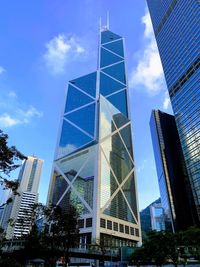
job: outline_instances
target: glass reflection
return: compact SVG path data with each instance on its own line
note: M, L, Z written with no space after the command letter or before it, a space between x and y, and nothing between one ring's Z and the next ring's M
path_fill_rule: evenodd
M88 154L89 150L87 149L75 154L76 155L66 157L62 159L56 161L56 164L61 170L69 180L70 181L74 180L73 179L79 171L83 165L86 161L88 157Z
M126 146L126 148L127 148L132 159L133 161L133 154L132 143L131 128L131 124L128 124L127 126L120 130L120 134ZM116 120L115 123L117 123Z
M70 188L64 196L62 200L59 204L59 205L64 212L67 212L68 210L69 205L74 205L76 208L79 214L86 214L90 212L88 210L80 200L76 194L75 194Z
M118 186L114 176L113 175L105 158L103 153L101 151L101 185L101 192L100 207L103 208L106 203L110 198L112 195L116 190Z
M110 163L111 167L115 174L120 184L124 179L129 174L133 167L133 164L123 143L118 133L117 133L107 139L103 142L102 142L101 146L106 156L106 157Z
M120 92L112 95L112 96L106 98L115 106L115 107L127 117L128 117L127 104L126 90L124 90Z
M74 151L92 141L92 139L73 126L69 123L67 121L63 120L63 124L61 132L61 136L57 154L57 157L61 157Z
M64 177L55 171L54 171L51 184L50 201L50 202L54 207L60 199L63 194L64 193L68 186L68 184Z
M88 152L87 157L88 158L87 162L73 183L73 185L78 192L91 208L93 207L93 196L94 178L94 162L93 160L95 156L93 147L92 149L91 147L89 154ZM79 156L79 160L82 161L82 160Z
M123 220L133 223L135 223L135 221L131 212L123 196L121 191L119 191L113 199L109 205L104 211L103 213L110 216Z
M116 108L105 98L102 96L100 96L100 139L104 138L104 137L109 135L114 131L116 130L115 124L118 127L120 127L130 121ZM112 122L114 121L115 123Z
M137 219L137 209L136 198L135 181L134 173L132 173L122 188L123 191L129 204L131 208L134 213L134 214Z

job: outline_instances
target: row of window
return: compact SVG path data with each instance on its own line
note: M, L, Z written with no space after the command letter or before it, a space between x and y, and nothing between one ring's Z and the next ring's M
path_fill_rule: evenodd
M127 225L122 224L115 222L110 221L112 220L106 220L102 218L100 220L100 227L105 228L111 230L117 231L123 233L132 235L139 236L139 229L131 227L130 227Z
M170 87L169 93L171 97L176 94L176 93L180 88L195 72L200 66L200 58L197 58L197 59L187 70L176 83L171 89Z
M86 227L87 228L92 227L92 218L88 218L84 219L79 219L78 222L78 226L79 228L83 228Z

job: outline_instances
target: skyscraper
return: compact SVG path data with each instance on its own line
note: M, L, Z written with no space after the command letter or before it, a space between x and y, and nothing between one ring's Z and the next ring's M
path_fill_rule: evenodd
M147 0L156 39L163 67L166 80L180 139L189 176L197 211L200 219L200 95L199 91L200 63L199 51L200 41L199 37L200 35L200 2L197 0Z
M165 225L165 217L164 210L161 203L155 203L151 205L150 204L150 208L151 224L152 230L159 231L164 231L166 230Z
M127 79L125 67L124 50L124 41L122 37L105 28L100 33L98 70L85 76L69 81L64 113L61 119L61 125L54 163L53 170L48 197L48 203L61 206L65 211L70 203L76 206L81 215L79 222L81 239L83 243L90 243L94 240L102 238L108 239L112 238L112 243L117 246L122 245L135 245L141 240L140 233L140 225L138 213L137 193L131 133L131 125L127 93Z
M20 195L12 196L13 202L8 205L5 209L3 216L3 226L6 230L6 234L7 240L13 237L19 237L22 235L29 233L31 224L31 213L34 205L38 200L38 190L41 173L42 170L43 160L38 158L29 156L24 162L21 168L18 179L19 185L18 191ZM8 219L13 219L14 227L7 223Z
M175 121L174 116L170 115L159 110L153 110L150 122L151 132L157 171L157 173L160 191L162 206L164 210L166 218L166 223L171 220L171 228L173 231L180 230L184 230L196 223L197 219L195 207L188 176L185 164L178 134Z

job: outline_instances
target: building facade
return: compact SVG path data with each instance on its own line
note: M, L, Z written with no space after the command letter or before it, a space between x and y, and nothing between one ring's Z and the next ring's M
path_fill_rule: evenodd
M23 163L18 178L19 185L18 190L19 195L12 195L13 200L10 204L6 206L3 216L3 225L6 232L6 239L10 239L13 237L19 237L28 234L30 230L31 225L32 213L33 205L37 203L38 199L38 190L43 162L41 159L34 157L29 156ZM8 219L12 219L13 222L12 225L8 224Z
M166 230L165 223L165 215L164 210L161 203L155 203L150 206L151 225L152 230L159 231L164 231Z
M69 203L76 206L81 215L79 222L80 232L82 243L87 244L103 238L108 240L112 239L113 246L129 245L134 246L141 241L135 172L132 144L130 113L129 114L126 68L124 56L124 41L122 37L105 28L100 31L99 52L98 68L97 71L73 80L69 82L65 106L61 122L60 130L53 168L53 172L49 189L48 200L49 205L59 205L63 210L67 209Z
M197 220L197 216L188 176L185 164L182 150L178 134L174 116L160 111L161 110L153 110L152 113L150 123L151 133L155 159L161 199L162 204L167 220L171 222L171 227L169 226L173 231L180 230L184 230L191 226L196 224Z
M161 59L172 105L183 152L189 177L197 212L200 220L200 95L199 91L200 71L200 57L199 53L200 39L200 29L199 25L200 21L200 2L197 0L147 0L156 39Z

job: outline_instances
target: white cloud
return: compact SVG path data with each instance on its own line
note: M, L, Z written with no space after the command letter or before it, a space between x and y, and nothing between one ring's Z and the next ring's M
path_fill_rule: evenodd
M162 89L166 87L161 63L155 39L151 22L150 16L147 11L146 14L142 17L141 22L145 25L144 36L144 47L143 51L140 51L140 57L138 61L137 65L132 71L130 77L130 86L133 88L139 88L143 87L149 94L154 95L160 92Z
M59 34L59 35L50 40L47 44L46 42L46 48L47 50L43 57L45 62L46 66L52 74L56 75L64 72L66 67L66 64L70 61L71 61L76 57L86 53L86 51L81 42L76 36L72 36L68 38L63 34Z
M6 128L22 124L27 124L31 122L31 119L35 118L39 118L43 116L43 113L39 111L34 107L31 105L26 108L21 109L21 104L18 99L16 94L14 91L10 91L7 95L4 96L4 101L7 105L0 105L0 127Z
M15 125L20 124L20 121L16 119L11 117L9 114L5 113L1 115L0 116L0 127L6 127L4 128L10 127Z
M167 89L165 92L163 104L163 109L166 110L169 108L170 104L170 100L169 95Z
M0 74L4 73L5 71L5 70L1 65L0 67Z

